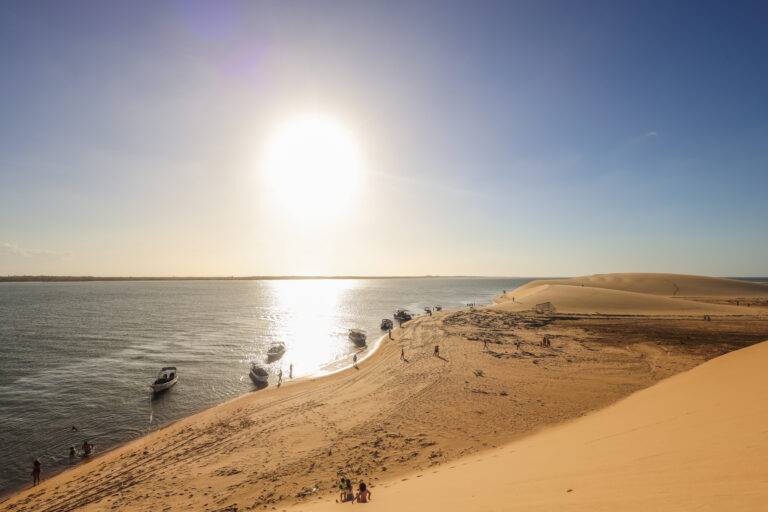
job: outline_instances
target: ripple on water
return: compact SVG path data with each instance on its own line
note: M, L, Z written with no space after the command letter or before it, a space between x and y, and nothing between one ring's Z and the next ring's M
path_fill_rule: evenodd
M380 319L391 315L395 308L404 306L418 313L424 305L460 306L467 302L487 302L503 289L511 289L527 280L495 279L392 279L380 280L216 281L54 283L0 283L0 336L0 494L27 482L33 458L41 458L46 473L69 467L68 448L89 439L101 451L172 421L253 390L247 375L250 361L265 361L268 346L278 340L287 344L286 355L270 365L273 374L293 362L296 376L311 374L357 350L347 339L347 328L365 328L371 337L377 335ZM151 400L149 385L160 367L171 363L179 367L180 381L172 390Z

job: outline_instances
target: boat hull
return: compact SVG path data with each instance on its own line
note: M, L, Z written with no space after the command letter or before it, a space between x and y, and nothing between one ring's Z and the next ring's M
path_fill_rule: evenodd
M281 358L285 353L285 348L280 349L282 350L270 351L267 352L267 356L268 360L273 361L274 361Z
M254 372L249 372L249 376L253 382L257 385L261 385L268 384L268 375L259 375L252 373Z
M176 377L170 381L163 383L158 384L154 383L150 386L155 394L157 393L168 390L176 384L178 380L178 377Z

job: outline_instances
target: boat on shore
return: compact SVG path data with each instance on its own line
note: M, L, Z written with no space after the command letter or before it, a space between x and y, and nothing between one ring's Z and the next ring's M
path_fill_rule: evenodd
M394 317L394 319L401 323L401 324L408 321L412 319L412 315L407 310L403 309L399 309L395 312Z
M269 373L267 369L263 366L253 363L250 370L249 375L252 381L258 386L262 386L268 384Z
M366 346L367 335L366 332L360 329L350 329L348 336L351 341L356 345L361 347Z
M169 367L163 367L157 376L155 380L150 386L154 393L158 393L167 390L176 384L178 380L177 368L174 365Z

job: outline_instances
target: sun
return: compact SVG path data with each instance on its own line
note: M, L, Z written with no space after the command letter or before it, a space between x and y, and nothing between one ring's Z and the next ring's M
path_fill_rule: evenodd
M319 114L307 114L291 118L276 126L266 141L262 155L262 176L265 183L265 191L273 205L303 219L325 220L346 210L354 200L359 188L362 176L362 160L360 147L354 135L346 126L330 116Z

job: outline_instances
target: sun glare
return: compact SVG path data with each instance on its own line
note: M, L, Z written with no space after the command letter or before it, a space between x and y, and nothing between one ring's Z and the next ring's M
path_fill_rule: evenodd
M262 175L265 181L267 193L272 201L287 211L304 219L328 218L345 210L354 198L360 185L362 169L360 148L351 131L333 118L321 115L305 115L290 119L277 126L267 141L263 153Z

